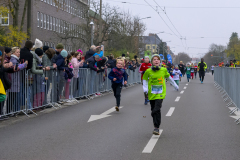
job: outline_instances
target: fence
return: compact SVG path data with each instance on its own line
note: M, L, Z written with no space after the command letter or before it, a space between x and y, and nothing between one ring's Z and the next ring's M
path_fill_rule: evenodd
M224 101L230 100L226 107L228 107L233 104L235 107L234 109L230 111L230 114L232 114L240 108L237 107L240 107L240 100L239 96L240 92L240 85L239 81L240 77L240 68L236 68L220 67L216 67L214 70L214 77L215 85L223 95L222 94L222 98L224 98ZM239 121L240 119L239 119L235 121L239 123L240 123Z
M108 73L112 70L108 68L104 72L98 73L89 69L84 68L80 68L76 77L74 77L70 80L65 79L63 71L53 70L47 71L43 74L32 74L30 70L25 70L14 73L8 75L9 79L12 81L12 85L11 89L7 90L7 97L5 101L0 104L0 115L13 115L21 113L21 112L28 116L29 113L37 114L33 111L36 109L39 109L45 106L51 106L55 108L62 106L57 103L64 102L78 102L75 98L86 98L90 99L92 95L95 95L99 93L107 92L111 91L111 82L108 78ZM128 85L133 85L133 84L141 82L141 76L137 68L135 72L131 70L126 70L129 76L128 79Z

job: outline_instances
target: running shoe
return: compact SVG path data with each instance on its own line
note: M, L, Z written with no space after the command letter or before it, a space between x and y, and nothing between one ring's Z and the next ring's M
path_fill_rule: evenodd
M203 81L200 82L203 83Z
M115 108L118 113L119 111L119 107L117 105Z
M153 134L156 135L161 135L159 133L159 129L155 128L153 131Z
M201 77L200 80L201 82Z

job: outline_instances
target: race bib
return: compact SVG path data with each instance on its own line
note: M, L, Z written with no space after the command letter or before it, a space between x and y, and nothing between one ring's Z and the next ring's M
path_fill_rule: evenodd
M154 94L161 94L163 91L163 86L161 85L152 85L151 93Z

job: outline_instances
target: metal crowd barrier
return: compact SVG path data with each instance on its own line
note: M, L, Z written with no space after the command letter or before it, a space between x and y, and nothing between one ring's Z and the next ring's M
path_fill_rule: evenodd
M240 92L240 85L239 81L240 77L240 68L219 67L217 67L215 68L214 69L214 80L215 85L223 95L222 94L222 98L224 98L224 101L230 100L226 107L228 107L233 104L234 106L235 104L235 108L229 112L232 114L239 109L240 105L240 100L239 96ZM240 122L238 122L240 119L239 119L235 121L239 124Z
M62 106L56 102L79 102L75 99L87 97L86 98L90 99L92 95L94 95L106 92L110 92L112 90L111 85L111 80L108 79L108 75L111 70L110 68L106 68L104 72L98 73L94 71L87 68L79 68L78 74L77 78L74 77L71 79L66 80L64 77L64 72L56 70L44 71L44 74L34 74L29 70L24 70L16 72L12 74L8 74L9 78L12 82L12 88L6 91L7 95L6 100L0 104L0 116L4 116L15 115L22 113L28 116L28 114L32 113L38 115L33 111L37 110L41 110L41 108L47 106L51 106L55 108ZM126 71L128 74L128 85L132 85L141 82L141 74L137 72L138 68L134 71L127 69Z

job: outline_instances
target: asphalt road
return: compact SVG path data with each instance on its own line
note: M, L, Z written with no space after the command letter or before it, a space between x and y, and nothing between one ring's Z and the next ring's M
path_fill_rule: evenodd
M228 114L229 109L225 107L226 103L223 102L221 95L213 85L213 76L206 74L204 84L200 83L199 79L195 79L188 83L185 76L180 84L180 89L177 93L168 83L166 99L163 101L162 114L162 124L160 128L162 131L161 137L152 137L153 126L150 108L150 105L144 105L144 97L141 84L122 91L122 96L120 112L115 112L103 114L103 116L107 114L112 116L89 122L88 121L91 115L100 115L115 106L115 100L112 94L96 98L70 107L59 109L48 114L44 114L0 128L0 160L87 160L148 160L152 159L165 160L233 160L240 159L240 127L235 124L233 119ZM149 151L149 153L143 153L145 146ZM179 93L184 90L184 93Z

